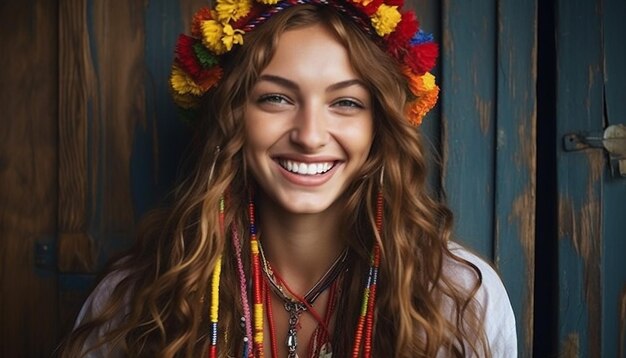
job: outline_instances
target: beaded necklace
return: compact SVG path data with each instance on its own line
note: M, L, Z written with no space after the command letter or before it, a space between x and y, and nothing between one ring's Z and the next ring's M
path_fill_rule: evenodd
M259 248L263 271L272 289L283 302L285 309L289 315L289 325L286 343L288 350L288 358L296 358L297 342L297 327L300 316L303 312L308 311L312 313L317 321L322 325L328 335L328 330L323 321L312 307L318 296L332 285L346 268L346 259L348 255L348 250L346 249L338 256L328 270L308 292L303 297L299 297L296 293L291 290L286 283L278 273L272 269L264 254L261 244L259 242Z
M257 238L254 201L251 196L248 205L248 210L252 275L253 314L253 329L248 328L250 319L243 319L246 333L244 340L243 358L248 358L252 356L256 358L264 358L264 350L263 342L264 334L264 310L265 280L263 276L264 267L261 263L262 259L260 244ZM373 246L367 280L363 293L361 308L359 318L355 332L352 358L358 358L363 351L363 358L371 358L376 294L377 283L381 252L379 244L375 242ZM209 358L217 358L217 350L219 314L219 290L222 259L220 254L217 259L212 275L211 284L211 301L209 312L211 326L210 333ZM238 248L234 242L238 266L242 300L242 305L247 306L247 292L243 270L240 262L241 258ZM378 234L382 236L383 214L383 198L382 190L378 193L376 205L376 227ZM220 227L224 233L224 199L220 198L219 215ZM252 330L252 350L248 350L249 334ZM300 303L305 302L309 305L308 310L312 312L308 299L299 299ZM339 262L345 262L345 252L338 258ZM298 311L296 306L292 309L285 309L291 314ZM237 233L233 229L233 240L239 240ZM249 317L248 311L244 306L244 315ZM328 276L328 272L321 280L326 282ZM321 292L309 298L314 300ZM326 329L325 335L329 338L329 333ZM336 282L336 276L331 282ZM293 326L290 321L290 331Z

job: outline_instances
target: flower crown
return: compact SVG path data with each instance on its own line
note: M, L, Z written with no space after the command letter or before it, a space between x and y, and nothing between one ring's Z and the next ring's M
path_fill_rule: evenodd
M245 33L250 32L273 15L287 8L301 4L321 4L330 6L352 19L360 28L371 36L379 46L397 61L404 75L408 79L409 88L414 97L408 102L405 110L408 121L415 126L419 125L426 114L436 103L439 91L435 78L429 71L434 67L438 53L438 47L433 41L433 36L421 31L414 12L410 11L401 12L402 0L217 0L214 9L202 8L194 15L191 27L191 36L180 34L176 46L176 55L170 79L170 84L175 102L181 108L188 118L194 117L202 97L207 91L218 84L222 76L221 56L231 51L238 45L243 45Z

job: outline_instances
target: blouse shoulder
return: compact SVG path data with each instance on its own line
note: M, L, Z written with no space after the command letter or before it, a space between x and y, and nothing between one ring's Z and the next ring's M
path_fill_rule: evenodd
M444 263L444 274L456 284L460 289L471 290L479 279L483 279L476 293L475 298L483 315L486 337L493 357L517 357L517 339L515 318L508 294L500 277L493 267L487 262L458 243L450 242L448 246L450 250L454 255L467 261L475 266L480 273L480 278L474 269L452 259L447 259Z
M100 314L108 302L115 288L127 275L126 273L119 271L115 271L110 273L101 280L85 301L76 319L75 326L76 327L82 323L91 319Z
M116 287L128 274L122 271L115 271L110 273L101 280L85 301L75 321L74 330L83 323L88 322L102 313L110 299ZM111 330L118 325L123 318L129 312L120 312L118 316L101 326L89 335L84 345L84 352L96 345L97 339ZM89 351L86 356L89 358L112 357L121 357L122 355L114 348L106 344L94 350Z

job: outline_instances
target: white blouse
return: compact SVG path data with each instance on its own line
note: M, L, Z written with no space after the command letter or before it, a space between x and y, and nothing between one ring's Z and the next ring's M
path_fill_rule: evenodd
M456 243L451 242L448 247L456 255L474 264L482 272L482 284L475 297L484 316L485 331L490 350L494 358L517 357L517 342L515 318L506 290L499 276L490 264ZM88 298L80 311L76 321L76 326L96 315L101 311L116 286L125 275L119 272L114 272L101 281ZM478 278L474 270L451 259L447 259L444 263L443 273L455 283L459 289L471 290ZM92 358L121 356L105 345L99 349L90 353L88 357ZM119 322L113 320L111 323L101 328L90 336L85 345L87 347L92 347L96 337L106 332ZM452 302L443 302L444 306L450 313L450 319L453 319ZM438 357L446 356L442 353Z

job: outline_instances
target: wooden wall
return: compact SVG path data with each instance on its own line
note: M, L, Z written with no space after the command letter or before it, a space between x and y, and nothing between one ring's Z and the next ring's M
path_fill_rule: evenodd
M505 283L516 315L519 356L531 356L533 347L535 259L536 121L537 1L487 0L477 2L459 1L443 1L441 14L442 24L441 34L442 54L440 70L442 74L441 127L441 148L443 160L442 187L456 216L456 238L493 263Z
M0 357L20 356L45 357L57 341L57 321L56 276L49 268L53 268L53 262L44 262L53 255L57 221L57 179L58 157L57 152L58 42L58 3L50 0L28 0L20 2L4 1L0 3L0 65L0 203ZM38 250L41 268L35 268L35 251Z

